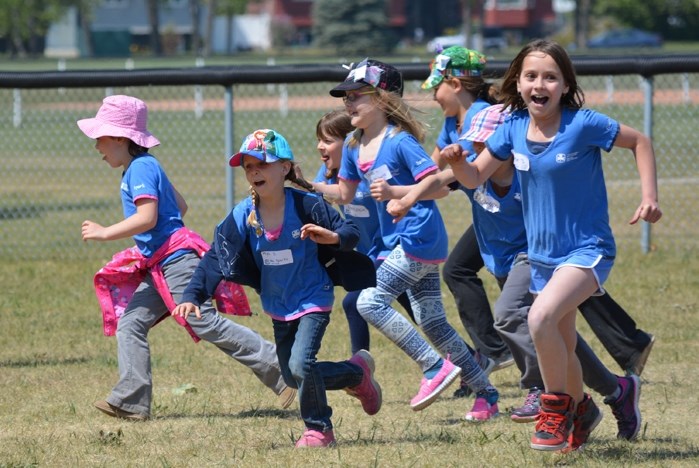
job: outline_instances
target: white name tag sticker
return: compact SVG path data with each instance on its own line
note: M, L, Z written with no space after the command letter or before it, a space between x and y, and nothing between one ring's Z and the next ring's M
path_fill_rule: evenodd
M517 170L524 171L528 171L530 167L529 163L529 159L524 155L518 153L514 153L514 165Z
M293 263L293 257L292 253L290 249L283 249L285 250L271 251L262 251L261 254L263 261L264 266L278 266L285 265Z
M369 211L366 206L360 205L349 204L344 206L345 214L355 217L360 218L366 218L370 217Z
M373 182L378 179L390 180L393 177L388 167L384 164L367 172L365 176L369 182Z

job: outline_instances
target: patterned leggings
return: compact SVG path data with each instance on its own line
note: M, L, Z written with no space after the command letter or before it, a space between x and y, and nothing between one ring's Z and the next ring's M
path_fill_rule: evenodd
M451 360L462 369L462 381L466 382L473 391L477 392L489 385L488 377L483 373L463 340L447 321L441 298L440 281L438 265L421 262L407 256L399 244L377 270L377 287L363 290L357 302L357 307L362 317L392 341L418 364L424 372L434 366L441 357L437 352L410 323L407 319L390 306L400 293L406 292L410 300L416 323L442 355L451 355Z

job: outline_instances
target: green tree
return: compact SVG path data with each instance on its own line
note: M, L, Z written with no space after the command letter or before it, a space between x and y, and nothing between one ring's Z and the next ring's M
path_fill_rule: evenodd
M386 0L315 0L313 8L313 35L317 46L334 48L339 54L355 56L389 52L395 47L395 40L389 28L386 10Z
M697 36L696 32L699 27L699 0L646 0L642 2L634 0L594 0L594 13L598 16L610 16L624 26L630 26L660 32L665 39L683 40L696 40Z
M45 37L51 24L61 18L70 2L66 0L1 0L0 5L0 36L7 39L12 56L38 56L41 52L41 39Z

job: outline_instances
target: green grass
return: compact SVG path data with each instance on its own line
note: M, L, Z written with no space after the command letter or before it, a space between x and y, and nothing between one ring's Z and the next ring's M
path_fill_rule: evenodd
M156 326L150 334L154 384L153 421L132 423L107 418L91 406L93 401L104 398L118 377L115 339L101 336L101 321L91 279L101 260L30 261L6 260L0 263L0 311L0 466L376 466L542 466L561 465L595 467L620 466L696 466L699 462L699 431L695 422L699 404L694 395L699 382L695 369L699 345L699 262L694 261L697 251L657 250L648 255L640 254L634 242L621 240L618 260L607 286L617 301L625 307L643 329L656 335L657 341L643 375L642 413L644 421L639 441L631 443L615 440L616 427L610 411L604 406L605 417L584 451L566 456L536 452L527 447L533 426L513 423L506 416L484 424L472 424L461 419L473 402L450 399L451 389L430 408L416 414L407 403L417 389L420 376L418 368L391 343L372 329L372 351L377 361L377 377L384 389L384 407L376 417L365 416L357 402L342 392L329 392L338 444L336 449L297 451L291 447L303 429L297 407L282 411L274 406L274 397L248 371L206 343L194 344L185 332L170 320ZM347 359L350 345L339 296L319 359ZM513 367L493 374L492 380L502 392L501 411L521 403L526 393L517 387L518 376ZM466 198L461 195L441 201L452 243L470 220L457 216ZM235 319L272 339L270 319L260 313L252 317ZM618 370L581 319L578 327L614 373ZM449 320L463 333L451 296L443 289ZM491 277L483 276L490 298L496 298L496 286ZM190 383L197 392L177 395L175 389ZM256 294L248 293L255 312L260 310Z

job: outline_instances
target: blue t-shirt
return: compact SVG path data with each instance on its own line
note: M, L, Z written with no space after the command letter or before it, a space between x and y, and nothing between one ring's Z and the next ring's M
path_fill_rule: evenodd
M297 213L291 189L287 187L285 205L284 218L279 237L274 240L268 240L264 233L258 237L254 228L248 225L247 220L253 208L252 199L248 197L239 203L233 210L233 216L240 235L244 238L248 238L254 259L261 273L260 296L263 310L275 320L290 321L312 312L331 312L334 300L334 286L327 272L318 259L317 244L309 239L301 240L300 231L303 224Z
M478 112L490 106L488 102L482 99L478 98L472 104L466 112L460 134L457 129L457 117L447 117L444 122L436 143L436 146L441 150L445 147L458 141L460 136L464 134L470 129L470 125L473 118ZM471 154L475 152L471 141L464 140L460 142L463 148Z
M358 183L365 179L369 185L376 178L384 178L389 185L413 185L423 177L437 171L437 167L412 134L403 131L393 135L394 126L389 126L371 168L366 172L360 171L358 146L350 147L346 140L343 150L342 162L339 177L345 180ZM380 230L384 245L391 251L400 243L406 254L418 260L435 263L444 261L447 254L448 240L444 222L434 200L424 200L416 203L398 223L393 222L394 218L386 211L387 201L377 202Z
M134 158L122 177L121 186L121 195L124 217L128 218L137 212L136 201L143 198L155 199L158 203L158 213L156 226L145 232L133 236L137 246L142 254L146 257L151 257L173 233L184 226L173 187L156 158L149 154L145 154Z
M495 276L500 278L507 277L518 254L527 252L527 242L522 207L522 198L518 178L513 176L512 184L509 189L508 193L501 197L494 190L490 180L474 190L461 187L471 201L472 209L473 225L485 267Z
M573 254L584 251L614 258L616 252L614 239L609 224L607 196L600 150L610 151L618 134L620 127L619 123L607 116L588 109L578 110L563 108L559 130L547 149L539 154L532 154L527 146L526 137L530 121L528 110L515 111L494 133L485 143L494 156L503 160L513 156L523 195L523 209L529 249L528 255L531 261L553 266L560 264Z
M378 209L377 204L370 194L369 185L364 178L359 184L353 200L350 204L340 206L342 211L347 219L351 219L356 224L360 231L360 237L357 245L356 250L368 256L374 261L385 258L390 252L384 245L381 236L379 225ZM330 179L325 178L326 169L325 165L321 165L313 182L323 183L331 185L337 184L337 176Z

